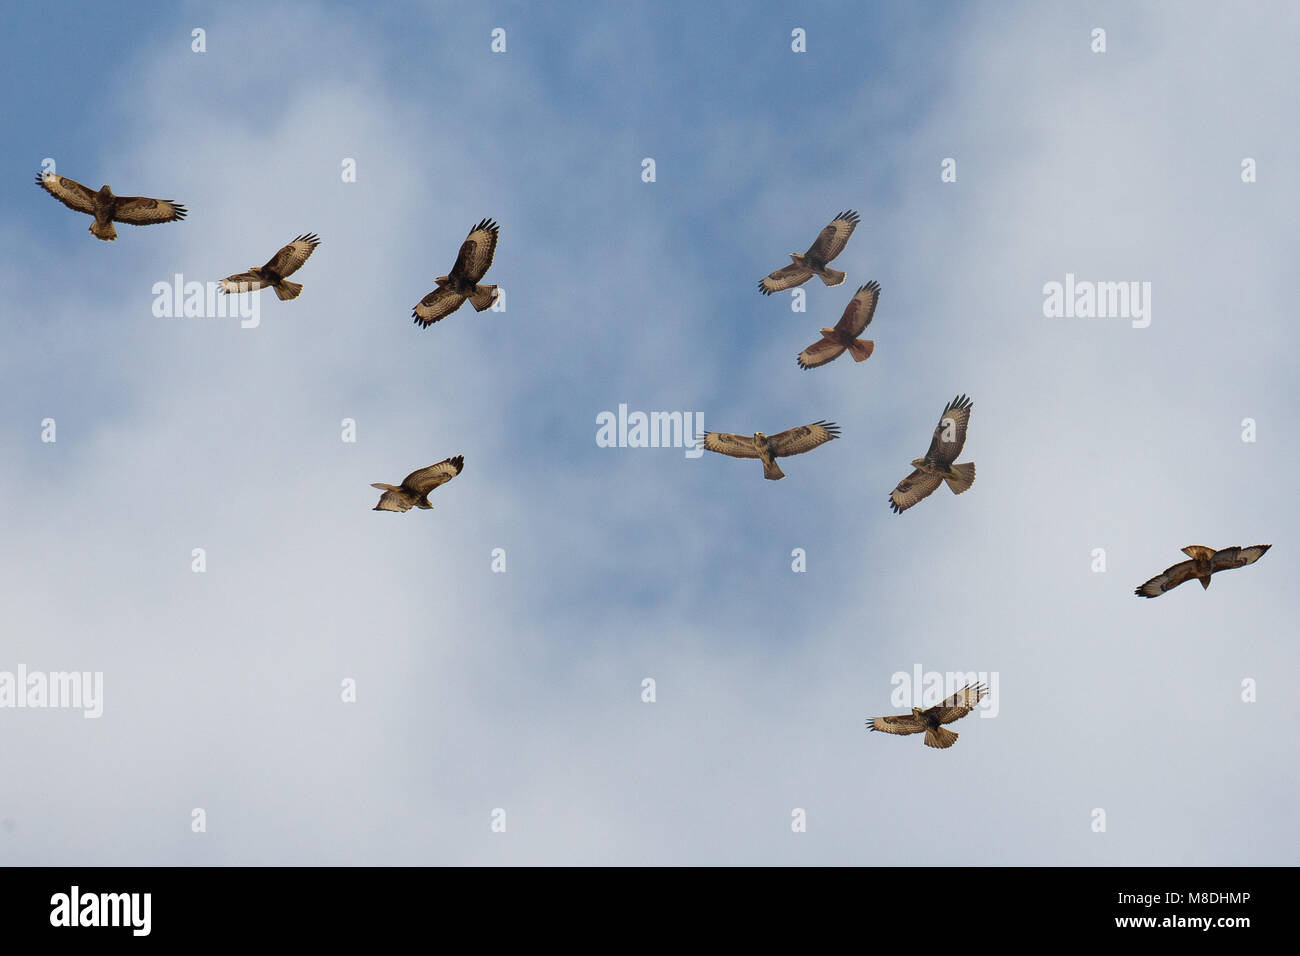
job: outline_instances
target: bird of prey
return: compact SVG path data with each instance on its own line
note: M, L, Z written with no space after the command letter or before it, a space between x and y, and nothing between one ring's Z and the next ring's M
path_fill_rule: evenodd
M834 328L824 328L820 330L822 339L805 349L797 358L798 367L805 369L819 367L832 361L848 350L856 362L861 362L870 357L874 349L874 341L857 338L871 322L880 294L880 284L873 280L857 290Z
M71 179L52 173L41 173L36 175L36 183L65 206L95 217L88 231L101 240L110 241L117 239L113 221L134 225L145 225L169 222L184 219L187 213L186 207L173 201L141 197L115 196L107 183L97 192Z
M1176 564L1138 587L1134 594L1152 599L1192 579L1199 580L1204 590L1209 588L1213 574L1223 570L1238 568L1255 563L1272 545L1258 545L1244 548L1235 546L1217 551L1208 547L1196 545L1180 549L1192 559Z
M759 290L766 295L800 286L816 275L828 286L840 285L847 278L844 272L827 268L827 264L841 253L860 219L855 211L850 210L841 213L821 231L817 239L805 254L791 253L792 264L772 272L758 283Z
M373 511L386 511L405 512L414 507L422 509L433 509L427 497L430 492L458 475L463 467L463 455L448 458L410 474L397 487L384 483L372 483L372 487L385 491Z
M492 220L484 219L473 227L460 248L456 261L449 275L436 277L437 288L425 296L413 309L414 322L425 328L457 310L468 297L476 311L482 312L491 306L497 294L497 285L478 285L492 263L500 226Z
M973 484L976 470L975 463L953 464L965 444L968 423L973 405L971 400L964 395L960 395L946 405L926 455L911 462L914 471L900 482L890 496L890 507L896 513L901 513L933 493L945 481L954 494L961 494Z
M968 685L938 704L927 709L913 707L910 714L877 717L867 720L869 730L901 735L906 735L925 732L924 744L930 747L944 749L951 747L960 735L941 726L955 721L969 714L989 692L986 685L978 683L973 685Z
M230 276L219 281L222 291L227 294L260 290L271 286L280 300L292 300L301 295L303 284L286 281L286 277L301 268L321 241L315 233L309 233L298 237L283 247L262 267L251 266L247 272Z
M757 432L751 437L728 433L706 432L701 440L707 450L738 458L754 458L762 460L765 479L778 480L784 478L785 474L776 463L775 459L804 453L840 436L838 426L832 422L820 421L809 425L796 427L770 436Z

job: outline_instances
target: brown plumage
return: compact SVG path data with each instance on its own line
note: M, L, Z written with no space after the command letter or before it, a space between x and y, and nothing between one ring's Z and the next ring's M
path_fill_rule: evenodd
M924 732L924 742L926 746L942 749L950 748L960 735L941 726L955 721L969 714L983 697L988 696L988 687L981 683L972 685L968 685L935 706L925 709L913 707L910 714L876 717L867 719L868 730L900 735L907 735Z
M463 467L463 455L451 457L409 474L398 487L383 483L372 483L372 487L385 491L373 510L405 512L414 507L427 510L432 508L427 496L430 492L458 475Z
M738 458L756 458L762 460L764 468L764 478L771 480L779 480L786 476L776 463L775 459L804 453L840 436L838 426L831 422L820 421L809 425L797 427L769 436L757 431L752 437L729 433L706 432L700 439L707 450Z
M841 253L860 219L855 211L849 210L841 213L821 231L818 237L805 254L790 253L792 264L772 272L758 283L759 291L766 295L793 288L803 284L816 275L828 286L840 285L847 277L844 272L827 268L827 264Z
M186 207L173 201L141 197L115 196L107 183L97 192L71 179L51 173L42 173L36 175L36 184L67 207L95 217L88 231L103 241L114 241L118 236L112 223L119 222L134 225L147 225L183 220L187 213Z
M1190 546L1180 549L1192 559L1172 566L1137 588L1134 594L1148 598L1155 598L1190 580L1199 580L1204 590L1209 588L1212 575L1220 571L1238 568L1255 563L1272 545L1257 545L1244 548L1235 546L1217 551L1204 546Z
M963 449L969 420L973 404L967 396L960 395L946 405L926 455L911 462L914 471L900 482L890 496L890 509L900 514L934 492L945 481L954 494L960 494L971 487L975 478L975 463L953 464Z
M880 284L874 280L859 288L846 307L835 328L821 328L822 339L805 349L797 358L798 367L805 369L819 367L832 361L848 350L856 362L861 362L870 357L874 349L874 341L857 338L871 322L880 295Z
M425 296L413 309L414 322L425 328L456 311L468 298L476 311L482 312L491 306L497 295L497 285L478 285L492 263L500 226L491 220L483 218L470 232L460 248L457 259L449 275L436 277L437 288Z
M251 267L247 272L230 276L219 281L222 291L226 294L259 290L271 286L280 300L291 300L297 298L303 290L303 284L286 281L285 277L299 270L320 243L319 237L313 233L297 236L291 243L281 248L266 264L260 267Z

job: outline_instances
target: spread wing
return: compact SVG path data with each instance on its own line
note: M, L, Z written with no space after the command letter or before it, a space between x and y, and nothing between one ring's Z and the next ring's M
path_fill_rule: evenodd
M315 233L298 236L295 240L281 248L266 264L264 268L273 271L283 278L297 271L307 260L315 249L320 243L320 239Z
M270 284L252 273L247 272L233 275L219 281L223 292L228 294L242 292L255 291L266 287Z
M1245 548L1233 547L1215 552L1211 561L1211 568L1214 572L1242 567L1256 562L1272 545L1257 545Z
M737 458L761 458L755 447L753 438L730 433L706 432L702 438L704 449Z
M767 295L799 286L811 279L813 272L793 263L780 269L774 271L758 283L758 288L762 294Z
M809 425L796 427L770 436L768 442L770 450L774 457L786 457L804 453L838 437L840 428L833 422L820 421Z
M868 721L869 730L901 735L920 733L926 730L926 724L910 714L876 717Z
M942 479L935 475L925 474L918 470L914 470L910 475L901 481L890 495L890 508L896 513L901 513L933 493L939 486Z
M117 197L113 218L117 222L135 225L144 225L170 222L184 219L187 214L186 207L171 200L164 200L145 197Z
M871 322L879 298L880 284L874 280L860 287L847 306L841 318L834 327L837 332L855 338L860 335Z
M1135 590L1135 594L1149 598L1155 598L1195 577L1195 561L1188 560L1172 566L1143 584Z
M69 178L50 173L42 173L36 175L36 184L66 206L77 211L93 215L94 211L93 200L96 192Z
M399 491L385 491L378 503L372 510L385 511L406 512L412 508L413 502L409 496Z
M416 471L407 476L402 483L402 489L420 497L449 481L460 473L463 467L463 456L459 455L454 457L450 457L428 467Z
M975 708L981 699L988 696L988 687L982 683L967 685L948 698L926 711L927 715L936 716L941 724L950 723L967 715Z
M797 365L803 369L815 368L829 363L846 351L845 347L829 340L823 338L801 352L797 358Z
M971 400L964 395L960 395L947 404L933 435L926 459L942 467L946 467L952 464L963 448L966 438L967 428L973 404Z
M454 312L465 302L466 296L455 292L445 287L440 287L427 294L413 309L412 313L415 323L427 327Z
M848 210L837 215L835 219L822 230L817 239L805 255L817 259L823 263L827 263L834 259L843 250L860 219L856 211Z
M460 249L456 262L451 271L451 275L476 283L481 280L492 263L497 242L499 227L494 221L483 218L470 232Z

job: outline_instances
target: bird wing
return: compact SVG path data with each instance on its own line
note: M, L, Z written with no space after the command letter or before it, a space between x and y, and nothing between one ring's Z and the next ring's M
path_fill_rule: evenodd
M926 729L926 725L911 714L884 716L872 718L868 721L869 730L901 735L908 735L922 732Z
M758 288L762 294L769 295L801 285L812 278L813 273L804 267L792 263L782 268L772 272L758 283Z
M470 232L460 248L457 259L450 274L475 283L481 280L492 263L498 237L499 227L494 221L483 218Z
M171 200L163 200L144 197L117 197L112 218L118 222L135 225L155 224L183 220L187 214L186 207Z
M840 254L861 218L854 210L848 210L837 215L835 219L824 228L806 254L809 258L814 258L824 263L828 263Z
M379 511L385 511L406 512L412 508L413 502L409 496L399 491L385 491L378 503L372 510Z
M911 474L901 481L890 495L890 507L896 513L901 513L933 493L939 486L942 479L935 475L927 474L915 469Z
M967 396L959 395L945 406L941 419L934 432L931 443L927 452L926 459L942 467L946 467L952 464L961 452L966 438L967 428L973 404Z
M971 685L967 685L948 698L926 711L927 715L936 716L941 724L950 723L969 714L983 697L987 697L989 692L988 688L983 682Z
M821 421L787 430L768 437L769 448L774 457L786 457L807 452L827 442L839 437L839 428L834 422Z
M797 360L798 366L803 369L815 368L829 363L846 351L845 347L823 337L817 342L809 346L798 355Z
M1155 598L1195 577L1195 561L1188 560L1170 567L1160 574L1150 579L1135 590L1135 594L1149 598Z
M1256 562L1272 545L1257 545L1245 548L1233 547L1216 551L1211 560L1211 570L1214 572L1242 567Z
M753 438L736 434L726 433L706 432L702 439L703 445L707 450L738 458L757 458L761 457L755 446Z
M455 292L445 287L440 287L427 294L413 309L412 314L416 323L426 328L436 322L457 310L466 301L466 296Z
M463 456L459 455L443 460L425 468L416 471L407 476L402 483L403 490L420 497L457 476L463 468Z
M860 335L871 322L879 298L880 284L874 280L859 288L848 304L842 316L835 326L836 332L855 338Z
M321 240L315 233L299 235L293 241L279 249L275 255L264 265L264 270L272 271L282 277L286 277L297 271L305 263Z
M224 294L254 291L267 287L269 283L253 273L246 272L227 277L219 281Z
M77 211L93 215L95 191L71 179L51 173L42 173L36 175L36 184L66 206Z

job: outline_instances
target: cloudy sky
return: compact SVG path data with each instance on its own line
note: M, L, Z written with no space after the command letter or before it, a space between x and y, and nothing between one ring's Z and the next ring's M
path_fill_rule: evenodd
M359 11L337 4L31 5L6 11L0 347L0 672L103 672L102 717L71 709L0 708L0 862L20 864L1295 864L1300 837L1292 807L1300 781L1290 705L1297 689L1295 315L1300 10L1276 4L711 4L411 4ZM668 449L598 447L596 418L619 408L701 412L706 429L753 433L831 418L843 439L784 463L785 481L763 482L759 464ZM263 292L257 329L227 317L156 317L154 283L213 280L248 267L309 230L323 237L292 303ZM895 673L988 673L997 715L966 717L952 750L864 731L865 717L898 712ZM886 496L924 449L945 402L962 391L976 403L964 456L979 466L974 488L892 515ZM502 223L491 280L506 289L505 312L463 310L425 331L408 316L481 217ZM119 230L111 245L31 183L45 159L85 185L184 201L184 223ZM806 285L806 313L754 286L845 207L864 219L843 255L844 286ZM871 361L800 371L794 359L869 278L882 283ZM1044 316L1045 284L1088 280L1150 283L1150 321ZM1144 602L1133 587L1180 559L1183 545L1275 545L1257 565ZM426 512L375 514L371 485L459 453L466 467Z

